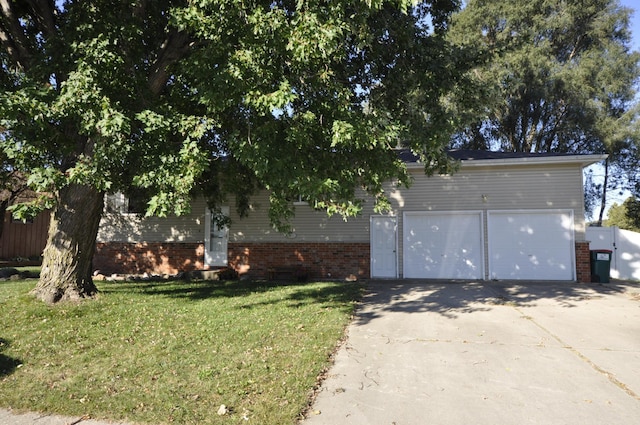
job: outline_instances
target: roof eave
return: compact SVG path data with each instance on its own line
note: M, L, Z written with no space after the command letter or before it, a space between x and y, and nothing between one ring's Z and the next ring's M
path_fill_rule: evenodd
M530 165L545 165L568 164L580 164L583 168L598 162L605 160L608 156L607 154L592 154L588 155L574 155L556 156L534 157L507 158L499 159L481 159L461 160L461 167L477 167L506 166L521 165L525 164ZM407 163L407 168L423 168L425 163L417 162L412 163Z

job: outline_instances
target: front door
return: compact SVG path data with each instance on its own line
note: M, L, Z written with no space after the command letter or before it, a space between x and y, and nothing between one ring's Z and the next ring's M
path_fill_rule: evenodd
M219 226L216 222L214 213L208 208L207 208L205 216L205 263L209 266L227 266L228 262L227 256L228 236L228 227L224 226ZM229 207L221 207L220 209L222 214L228 217L229 215Z
M396 236L397 222L396 217L378 216L371 216L371 239L370 243L371 255L371 277L378 278L397 278L397 258L396 254L397 248L397 240Z

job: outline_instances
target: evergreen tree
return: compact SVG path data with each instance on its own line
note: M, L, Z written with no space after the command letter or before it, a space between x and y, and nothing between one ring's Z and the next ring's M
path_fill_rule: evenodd
M475 108L468 112L477 113L478 119L454 138L453 146L514 152L603 153L610 155L605 167L607 178L602 195L601 214L605 206L607 190L626 188L634 189L638 182L637 167L640 158L639 145L638 109L634 102L636 84L638 80L640 53L630 51L629 9L620 6L618 0L470 0L464 9L454 16L449 37L456 42L474 46L483 51L488 60L485 65L475 68L471 73L477 85ZM592 194L599 192L590 187L586 192Z

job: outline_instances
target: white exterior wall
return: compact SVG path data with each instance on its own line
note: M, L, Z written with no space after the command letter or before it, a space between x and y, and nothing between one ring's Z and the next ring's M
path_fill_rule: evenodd
M538 165L523 164L516 166L463 166L455 175L426 177L421 169L413 169L414 183L410 189L395 189L390 185L387 193L393 206L391 214L400 217L398 235L402 235L402 211L451 211L480 210L484 212L483 219L486 229L487 210L574 209L576 241L584 241L584 220L582 183L582 169L578 164ZM293 233L288 236L274 231L270 226L267 214L269 197L264 193L254 197L252 210L247 218L239 219L230 201L232 223L229 235L229 242L368 242L370 237L369 229L370 217L373 213L373 201L369 200L365 203L363 214L346 222L340 217L327 217L326 213L301 205L296 207L296 216L292 221ZM206 205L202 199L193 202L191 214L180 217L158 218L146 218L135 215L105 214L100 225L97 241L142 242L202 242L204 235L204 221ZM400 242L400 259L402 254Z
M502 167L467 166L450 176L438 176L434 178L423 178L417 174L410 191L394 191L390 195L394 201L394 207L402 211L481 211L485 236L487 232L487 210L511 210L572 209L574 213L576 241L584 241L584 205L582 167L571 165L525 165ZM403 223L400 219L398 231L399 239L399 258L403 259ZM484 237L484 252L489 252L489 239ZM488 270L488 258L485 258L485 269ZM403 275L401 260L399 274Z
M252 208L248 217L240 218L235 210L233 201L229 202L232 223L229 232L229 242L281 242L286 241L297 242L369 242L369 216L374 212L371 201L367 204L361 216L345 221L339 216L328 217L324 211L316 211L306 205L296 205L296 215L291 222L293 232L289 235L276 232L270 225L267 212L269 205L268 194L264 192L252 197ZM206 204L203 199L198 199L193 202L190 214L179 217L172 216L167 218L143 217L133 214L104 214L100 224L97 240L101 242L127 242L131 243L150 242L202 242L204 238Z
M141 217L135 214L104 213L100 223L97 238L97 242L127 242L131 243L152 242L202 242L204 235L204 202L195 201L193 206L191 214L179 217L171 216L166 218L152 217Z
M247 217L240 219L233 210L231 216L233 221L230 230L229 241L234 242L281 242L285 241L298 242L369 242L369 217L373 212L373 205L371 201L367 201L362 215L345 221L339 216L329 217L325 211L317 211L305 204L301 205L295 205L296 211L295 217L291 221L292 232L289 236L276 232L270 225L267 211L269 206L267 193L263 193L252 199L252 210Z

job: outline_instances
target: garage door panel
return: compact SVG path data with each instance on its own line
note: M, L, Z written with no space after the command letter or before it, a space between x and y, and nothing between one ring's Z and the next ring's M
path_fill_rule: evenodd
M482 249L483 245L481 212L461 213L425 213L406 213L404 220L404 246L403 265L405 277L410 278L481 279L484 273L483 268L484 263Z
M555 212L544 211L540 212L488 212L488 234L490 275L493 279L544 280L574 280L574 273L573 248L574 244L573 223L573 213L569 211L559 211Z

